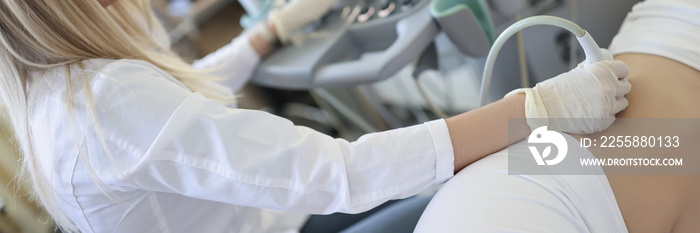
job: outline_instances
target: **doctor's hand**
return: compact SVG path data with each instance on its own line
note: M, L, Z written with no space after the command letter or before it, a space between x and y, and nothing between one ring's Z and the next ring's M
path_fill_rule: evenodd
M273 23L276 29L277 35L282 43L287 43L293 34L297 32L310 23L320 18L327 13L330 9L338 0L292 0L279 8L274 9L269 13L269 18Z
M614 122L616 114L626 108L629 102L624 96L631 90L631 85L627 79L629 72L628 67L622 61L610 60L597 62L585 67L582 64L570 71L539 83L532 89L519 89L507 94L506 96L518 93L526 93L525 112L527 123L532 130L545 125L551 130L560 130L564 132L578 134L588 134L601 131L607 128Z

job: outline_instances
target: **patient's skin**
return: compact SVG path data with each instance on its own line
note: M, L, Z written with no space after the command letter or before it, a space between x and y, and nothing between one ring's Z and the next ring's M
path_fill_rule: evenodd
M700 227L700 176L663 175L607 175L608 179L615 195L627 227L630 233L663 232L697 232ZM620 118L700 118L700 71L670 59L658 56L641 54L622 54L614 57L627 63L630 69L629 80L633 87L631 92L626 96L630 103L628 108L616 116ZM614 124L608 129L596 135L625 135L625 127ZM599 148L591 147L591 152L598 157L605 157ZM700 133L700 129L688 129L695 134Z

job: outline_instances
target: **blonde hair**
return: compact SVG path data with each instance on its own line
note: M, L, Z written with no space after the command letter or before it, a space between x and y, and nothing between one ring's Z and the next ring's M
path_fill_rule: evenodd
M211 81L218 80L213 77L206 77L203 72L194 69L166 47L157 43L155 38L162 36L165 32L154 17L151 9L150 0L121 0L104 9L96 0L0 0L0 96L7 106L8 115L13 127L15 139L23 156L21 175L33 185L33 195L45 208L60 227L67 231L77 231L76 227L60 206L49 179L40 169L38 158L33 147L33 139L28 120L28 109L26 83L29 72L62 66L73 64L82 65L81 61L95 58L118 59L135 59L147 61L172 75L192 90L223 103L231 102L234 97ZM70 77L66 77L68 84L68 107L72 108L70 89ZM88 102L91 102L90 91L86 91ZM94 182L99 181L91 170ZM81 157L84 163L86 159L81 151ZM92 108L92 117L97 116ZM94 128L99 136L99 127ZM84 83L89 84L86 77Z

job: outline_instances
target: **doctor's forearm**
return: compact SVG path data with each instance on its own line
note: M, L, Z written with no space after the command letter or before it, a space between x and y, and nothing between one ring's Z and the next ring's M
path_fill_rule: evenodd
M446 121L454 149L455 161L455 173L468 165L513 143L526 137L531 131L525 120L525 94L518 94L503 99L478 109L471 111L446 119ZM508 131L509 118L516 118L514 127L509 139L509 129Z

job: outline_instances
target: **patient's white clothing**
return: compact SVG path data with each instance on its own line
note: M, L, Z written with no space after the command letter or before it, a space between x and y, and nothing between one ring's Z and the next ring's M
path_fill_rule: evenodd
M619 32L614 38L609 48L614 55L625 53L641 53L662 56L671 59L700 70L700 1L694 0L648 0L634 6L632 11L628 14Z
M415 232L493 232L584 233L609 233L628 232L610 185L604 175L543 175L509 174L508 159L536 163L526 145L519 145L510 147L477 161L461 171L445 184L435 196L424 212ZM567 157L595 158L588 150L580 147L570 147ZM577 140L564 133L568 143L578 144ZM517 144L527 144L527 140L523 140Z

